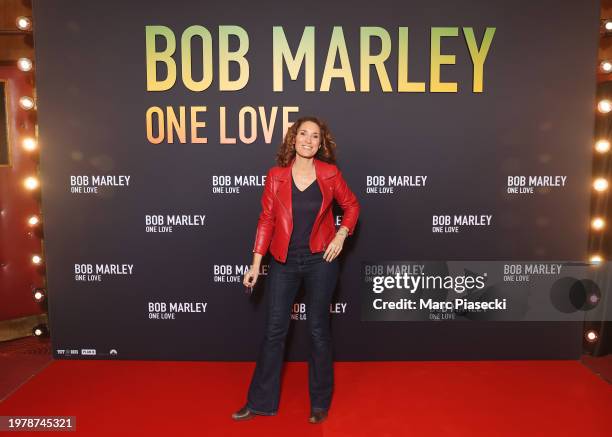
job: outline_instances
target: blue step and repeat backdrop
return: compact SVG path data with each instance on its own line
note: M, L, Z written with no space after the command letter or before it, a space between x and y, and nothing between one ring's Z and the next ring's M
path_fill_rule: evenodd
M561 296L578 283L585 289L589 275L563 273L564 262L586 260L588 231L599 14L599 1L391 0L293 3L281 2L121 1L89 2L58 0L34 2L37 100L50 325L55 358L211 360L255 360L265 325L264 285L269 263L264 257L260 279L252 297L245 295L241 277L250 263L265 176L288 126L301 115L318 115L328 123L337 143L338 166L362 205L356 233L348 239L341 257L341 276L330 310L336 360L575 358L580 355L584 301L567 311L552 296L538 302L572 318L555 317L554 311L535 311L520 295ZM310 344L302 289L292 309L286 358L306 359ZM479 288L471 300L494 299L493 308L439 304L466 286ZM432 289L402 293L399 275L452 277L448 285L422 282ZM414 317L407 314L409 296L423 298ZM490 267L499 281L513 282L512 287L496 287L485 271ZM530 291L511 291L532 278ZM337 224L343 211L336 205Z

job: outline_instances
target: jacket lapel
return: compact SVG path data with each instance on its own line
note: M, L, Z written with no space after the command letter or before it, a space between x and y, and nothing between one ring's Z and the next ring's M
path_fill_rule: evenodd
M295 157L288 166L283 168L281 172L277 176L279 183L277 192L277 196L280 202L283 206L289 213L289 217L293 218L292 211L292 206L291 208L292 201L291 170Z
M317 215L317 219L315 219L315 225L317 220L328 205L332 199L330 198L331 194L327 184L323 182L328 176L324 170L323 166L319 160L316 159L314 160L317 180L322 194L322 202L321 207Z

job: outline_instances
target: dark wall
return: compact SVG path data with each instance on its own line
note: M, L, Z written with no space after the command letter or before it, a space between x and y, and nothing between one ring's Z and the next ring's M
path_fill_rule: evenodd
M245 297L236 268L250 263L263 180L282 138L282 107L300 107L289 119L313 113L328 121L338 144L338 165L362 204L357 233L347 241L332 319L336 356L338 360L578 358L582 336L579 324L506 322L484 323L360 322L361 263L388 260L585 260L586 252L599 2L515 1L310 2L300 5L277 1L262 5L241 1L217 4L189 1L178 4L160 1L87 3L61 0L35 3L38 103L51 329L55 350L94 349L99 359L116 349L118 359L255 359L265 318L262 278L253 299ZM303 68L295 82L284 69L284 92L273 92L272 26L282 26L294 53L305 26L315 26L315 91L305 91ZM200 132L209 142L177 141L152 144L147 135L145 115L149 107L208 107L200 118L208 124ZM202 92L189 91L181 81L180 42L182 32L191 25L205 26L212 36L214 78L210 87ZM146 91L145 27L149 25L165 25L176 35L178 79L168 91ZM219 25L240 25L248 34L249 82L239 91L219 91ZM380 26L390 34L391 54L385 64L393 91L383 92L372 67L370 92L360 91L360 27ZM280 107L271 141L266 141L261 126L253 143L221 144L219 110L227 107L227 135L239 137L238 114L243 106ZM356 91L347 93L341 80L333 79L329 93L319 90L333 26L342 26ZM431 27L458 27L458 36L443 38L441 52L456 55L456 64L441 67L442 81L458 83L458 92L430 92ZM462 27L473 27L478 44L488 26L496 29L484 67L483 92L472 92L473 67ZM397 92L398 27L409 27L409 79L426 83L425 93ZM458 233L432 233L433 215L491 215L490 225L461 227ZM508 176L566 176L564 186L534 187L531 194L508 194ZM146 215L204 215L203 223L173 227L171 233L146 231ZM392 194L368 193L369 176L427 176L424 186L395 186ZM308 349L308 332L298 304L288 346L289 359L305 359ZM150 319L168 312L149 304L188 302L194 312L174 312L174 319ZM96 265L117 265L127 273L95 276ZM194 39L193 78L201 71L201 44ZM232 183L225 193L216 193L215 176L230 176ZM75 278L75 265L92 265L94 282L85 266L84 277ZM93 177L108 176L112 186L94 185ZM234 180L241 175L255 177L253 186ZM230 77L239 76L236 63L230 65ZM233 37L229 49L236 50L239 42ZM371 52L379 52L381 45L373 42Z

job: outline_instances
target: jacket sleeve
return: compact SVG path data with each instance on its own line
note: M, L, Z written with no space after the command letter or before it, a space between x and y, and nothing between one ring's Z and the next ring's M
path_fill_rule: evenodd
M271 168L267 174L263 193L261 199L261 212L259 216L253 251L262 255L266 254L271 241L275 223L275 218L273 214L274 194L272 185Z
M341 224L349 229L349 235L353 234L358 218L360 211L360 206L356 196L349 188L340 171L338 169L338 173L336 177L337 180L334 191L334 197L343 210L343 218Z

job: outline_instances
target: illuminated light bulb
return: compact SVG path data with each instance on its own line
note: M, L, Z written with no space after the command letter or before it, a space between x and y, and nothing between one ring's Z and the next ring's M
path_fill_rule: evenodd
M30 71L31 70L33 65L32 61L28 58L23 57L25 58L19 58L17 62L17 66L21 71L26 72ZM612 65L611 63L611 67L612 69Z
M598 336L597 332L593 330L590 330L585 333L585 337L587 341L592 342L593 342L597 341L598 337Z
M597 191L603 191L607 190L608 186L608 181L604 178L597 178L593 183L593 188Z
M32 257L32 262L37 265L42 263L42 259L39 255L35 255L33 256Z
M609 73L612 72L612 62L605 60L600 63L600 70L605 73Z
M604 139L597 141L595 145L595 150L600 153L605 153L609 151L610 149L610 142L607 140Z
M40 302L44 301L45 297L45 290L41 288L37 288L33 290L33 297L36 302Z
M600 230L604 228L605 226L605 222L603 218L599 217L592 219L591 225L594 230Z
M37 143L35 139L31 137L27 137L23 139L22 144L23 148L28 151L32 151L36 149L37 147Z
M18 29L23 30L30 30L32 26L32 22L30 18L25 16L19 16L16 20L16 25Z
M599 296L596 294L591 294L589 297L589 302L593 304L596 304L599 300Z
M35 326L32 328L32 333L33 335L38 337L47 336L49 332L48 327L44 324L40 324Z
M29 177L25 179L24 184L27 189L32 190L33 190L39 187L39 182L37 178L33 177Z
M612 111L612 102L607 99L603 99L598 102L598 103L597 107L600 113L602 113L606 114Z
M36 226L40 221L38 216L34 215L30 217L29 216L28 223L31 226Z
M22 109L27 110L31 110L34 106L34 101L31 97L27 96L22 96L19 100L19 104Z
M599 255L592 255L590 258L590 262L594 264L600 264L603 262L603 258Z

